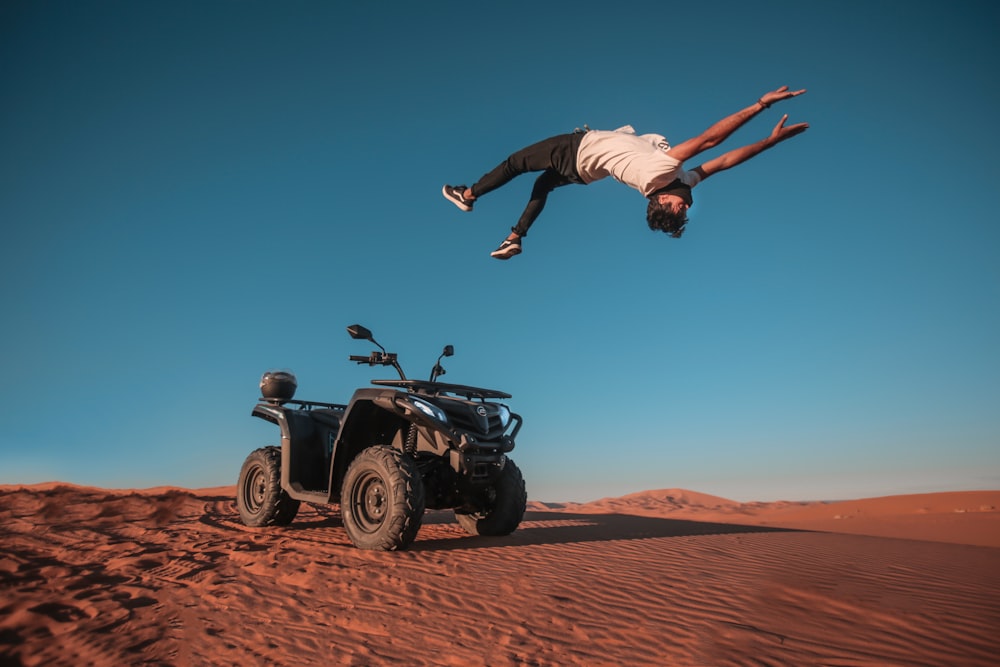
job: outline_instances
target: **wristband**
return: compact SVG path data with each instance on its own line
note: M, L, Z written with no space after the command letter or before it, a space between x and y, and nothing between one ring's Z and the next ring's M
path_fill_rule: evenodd
M757 103L761 105L764 109L768 109L771 105L772 104L764 103L760 97L757 101Z

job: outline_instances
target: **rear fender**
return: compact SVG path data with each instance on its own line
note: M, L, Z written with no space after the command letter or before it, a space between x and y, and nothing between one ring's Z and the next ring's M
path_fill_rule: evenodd
M252 416L260 418L282 427L286 424L284 414L287 409L277 405L261 403L257 403L252 410Z
M281 487L295 499L314 501L316 494L323 495L329 492L327 485L329 477L327 467L330 461L328 445L333 439L332 434L336 432L336 423L329 420L317 420L317 411L294 409L260 402L252 411L252 415L278 425L281 435Z
M291 488L290 472L291 468L290 461L290 440L288 422L286 415L287 409L277 405L259 403L252 409L252 415L274 424L278 426L281 434L281 485L286 491Z

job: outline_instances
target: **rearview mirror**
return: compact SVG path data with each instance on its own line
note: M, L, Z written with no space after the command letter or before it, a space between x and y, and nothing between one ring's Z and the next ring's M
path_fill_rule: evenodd
M447 357L453 356L454 352L454 348L453 345L446 345L444 348L442 356Z
M355 324L347 327L347 330L350 336L355 339L372 340L372 332L365 327L359 324Z

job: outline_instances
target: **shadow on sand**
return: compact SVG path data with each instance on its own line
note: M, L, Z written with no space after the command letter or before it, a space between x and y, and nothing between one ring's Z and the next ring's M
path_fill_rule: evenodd
M460 549L495 548L509 546L542 545L693 536L744 533L781 532L802 532L791 529L673 519L617 514L576 514L560 512L528 511L519 527L512 535L497 537L483 537L460 534L447 538L419 539L407 549L413 551L442 551ZM454 519L450 512L430 513L424 517L423 526L453 523Z
M804 532L793 529L619 514L584 514L559 511L527 511L518 529L512 535L487 537L469 535L459 527L452 510L430 510L423 517L422 528L415 541L405 550L414 552L493 548L513 546L565 544L622 540L632 540L727 534L777 532ZM289 533L327 529L344 531L338 505L312 506L312 516L300 516L291 524L280 529ZM205 498L226 507L225 520L239 522L235 514L235 503L224 497ZM201 522L222 525L221 516L204 516ZM443 532L451 533L446 537L422 537L432 533L439 536Z

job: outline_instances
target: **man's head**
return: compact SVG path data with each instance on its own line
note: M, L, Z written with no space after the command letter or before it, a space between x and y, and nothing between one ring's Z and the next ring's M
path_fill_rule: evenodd
M647 221L651 230L665 232L676 238L680 238L684 231L684 226L687 222L687 210L692 204L691 188L679 180L675 180L667 186L658 190L650 195L647 210Z

